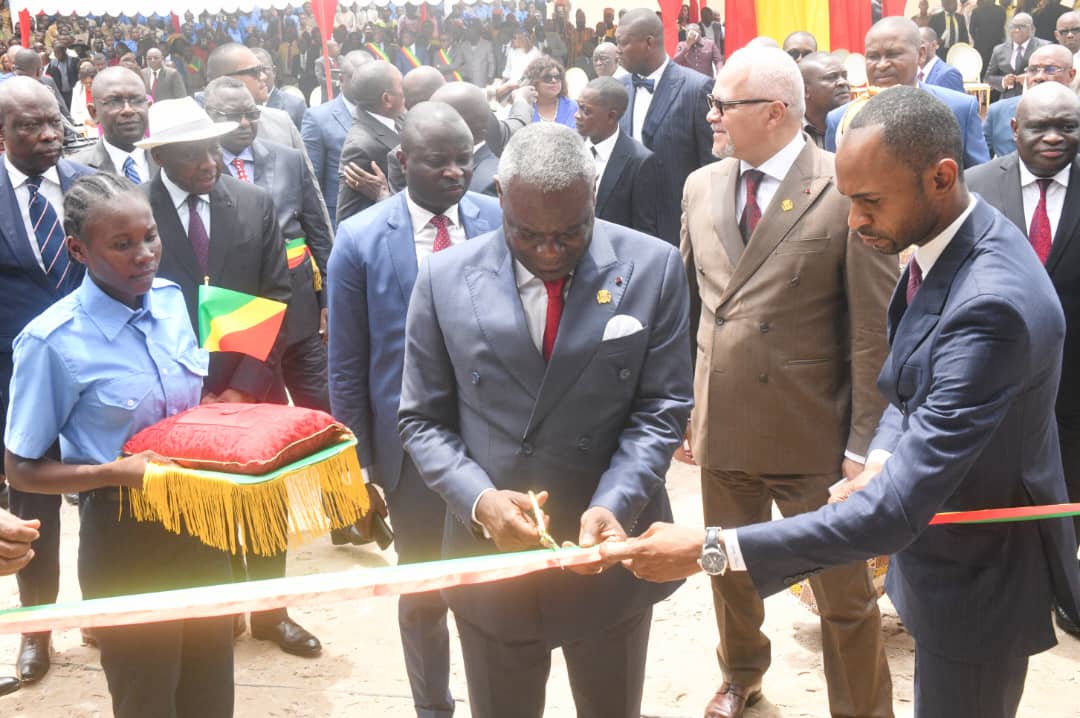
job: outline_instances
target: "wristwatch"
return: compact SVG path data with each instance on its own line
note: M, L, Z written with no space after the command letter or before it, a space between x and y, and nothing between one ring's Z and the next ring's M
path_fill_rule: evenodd
M698 563L706 574L710 576L724 575L728 567L728 556L720 544L721 527L708 527L706 531L706 537Z

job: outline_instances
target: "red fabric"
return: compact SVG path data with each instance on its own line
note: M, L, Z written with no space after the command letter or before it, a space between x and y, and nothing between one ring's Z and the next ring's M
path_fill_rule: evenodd
M882 0L883 12L882 11L883 16L904 16L907 0Z
M566 278L562 278L558 280L544 282L548 300L547 306L545 327L542 344L543 356L545 361L549 361L552 354L564 305L563 294Z
M743 173L743 178L745 183L746 201L741 219L739 223L742 231L744 242L748 243L762 216L762 212L757 201L757 192L764 177L763 173L758 170L750 169Z
M1040 198L1035 209L1029 230L1029 239L1041 262L1045 265L1052 243L1051 227L1046 207L1046 192L1053 179L1038 179L1037 183L1040 190Z
M832 50L846 49L853 53L862 53L864 49L864 42L865 36L872 23L872 15L871 4L862 0L829 0L830 46Z
M433 252L438 252L450 247L451 242L448 230L448 218L441 214L434 217L430 220L430 224L436 228L436 234L433 245Z
M320 411L284 405L265 404L215 403L198 406L169 418L140 431L125 444L124 451L127 455L149 450L167 457L184 467L251 475L265 474L301 459L338 442L349 435L348 430L330 415Z
M31 20L29 11L23 8L18 14L20 29L20 38L22 47L26 48L30 48L31 26Z
M332 75L327 46L327 42L332 38L333 25L337 7L337 0L313 0L311 3L313 16L320 31L322 43L322 56L324 65L326 84L326 102L333 98Z
M244 162L240 157L234 157L230 164L236 171L236 178L246 183L250 183L250 179L247 174Z
M660 7L664 30L664 42L666 51L669 56L674 56L678 42L678 35L679 31L678 22L678 17L681 10L682 0L658 0Z
M755 0L725 0L725 41L724 45L725 55L729 56L737 50L743 47L757 35L757 24Z
M689 0L689 18L690 22L696 23L700 22L700 7L704 6L703 2L699 5L699 0Z

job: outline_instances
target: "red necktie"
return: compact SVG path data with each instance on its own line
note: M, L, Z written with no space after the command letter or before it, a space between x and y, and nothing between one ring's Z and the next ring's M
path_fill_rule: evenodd
M915 296L921 285L923 277L922 270L913 254L908 264L909 270L906 292L906 303L910 306Z
M757 192L765 173L758 170L748 170L743 173L746 192L746 201L739 225L745 244L749 241L762 215L761 210L757 202Z
M1038 179L1040 197L1034 212L1029 230L1029 239L1041 262L1045 265L1052 243L1051 227L1046 207L1046 199L1047 191L1052 179Z
M545 361L549 361L555 344L564 303L562 294L566 279L565 277L555 281L544 281L548 299L544 334L542 344L542 352Z
M450 236L448 230L449 219L444 215L436 215L430 220L430 224L436 228L436 234L433 246L433 252L438 252L450 247L451 243Z
M244 162L240 157L234 157L230 163L235 170L236 178L246 183L250 182L250 180L245 169Z

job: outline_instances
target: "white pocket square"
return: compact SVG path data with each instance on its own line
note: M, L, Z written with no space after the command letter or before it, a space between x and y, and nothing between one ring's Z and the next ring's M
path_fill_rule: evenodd
M631 315L619 314L611 318L607 323L603 334L602 341L607 341L631 335L643 330L643 326L640 321Z

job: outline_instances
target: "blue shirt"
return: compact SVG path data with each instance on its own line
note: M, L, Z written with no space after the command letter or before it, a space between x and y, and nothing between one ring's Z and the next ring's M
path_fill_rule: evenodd
M564 96L560 96L555 117L553 121L576 130L575 116L578 110L578 106L576 102ZM542 120L537 109L534 106L533 122L541 122Z
M254 183L255 171L254 159L250 145L243 149L239 155L235 155L226 149L222 148L223 161L227 169L233 176L237 178L237 170L232 163L234 159L239 158L243 164L247 178L247 183Z
M5 439L6 449L27 459L40 459L59 436L62 460L69 464L103 464L117 459L125 442L140 430L200 403L202 382L208 368L208 352L198 347L179 285L157 278L137 311L106 295L87 273L80 287L31 321L15 339L13 347L14 366Z

